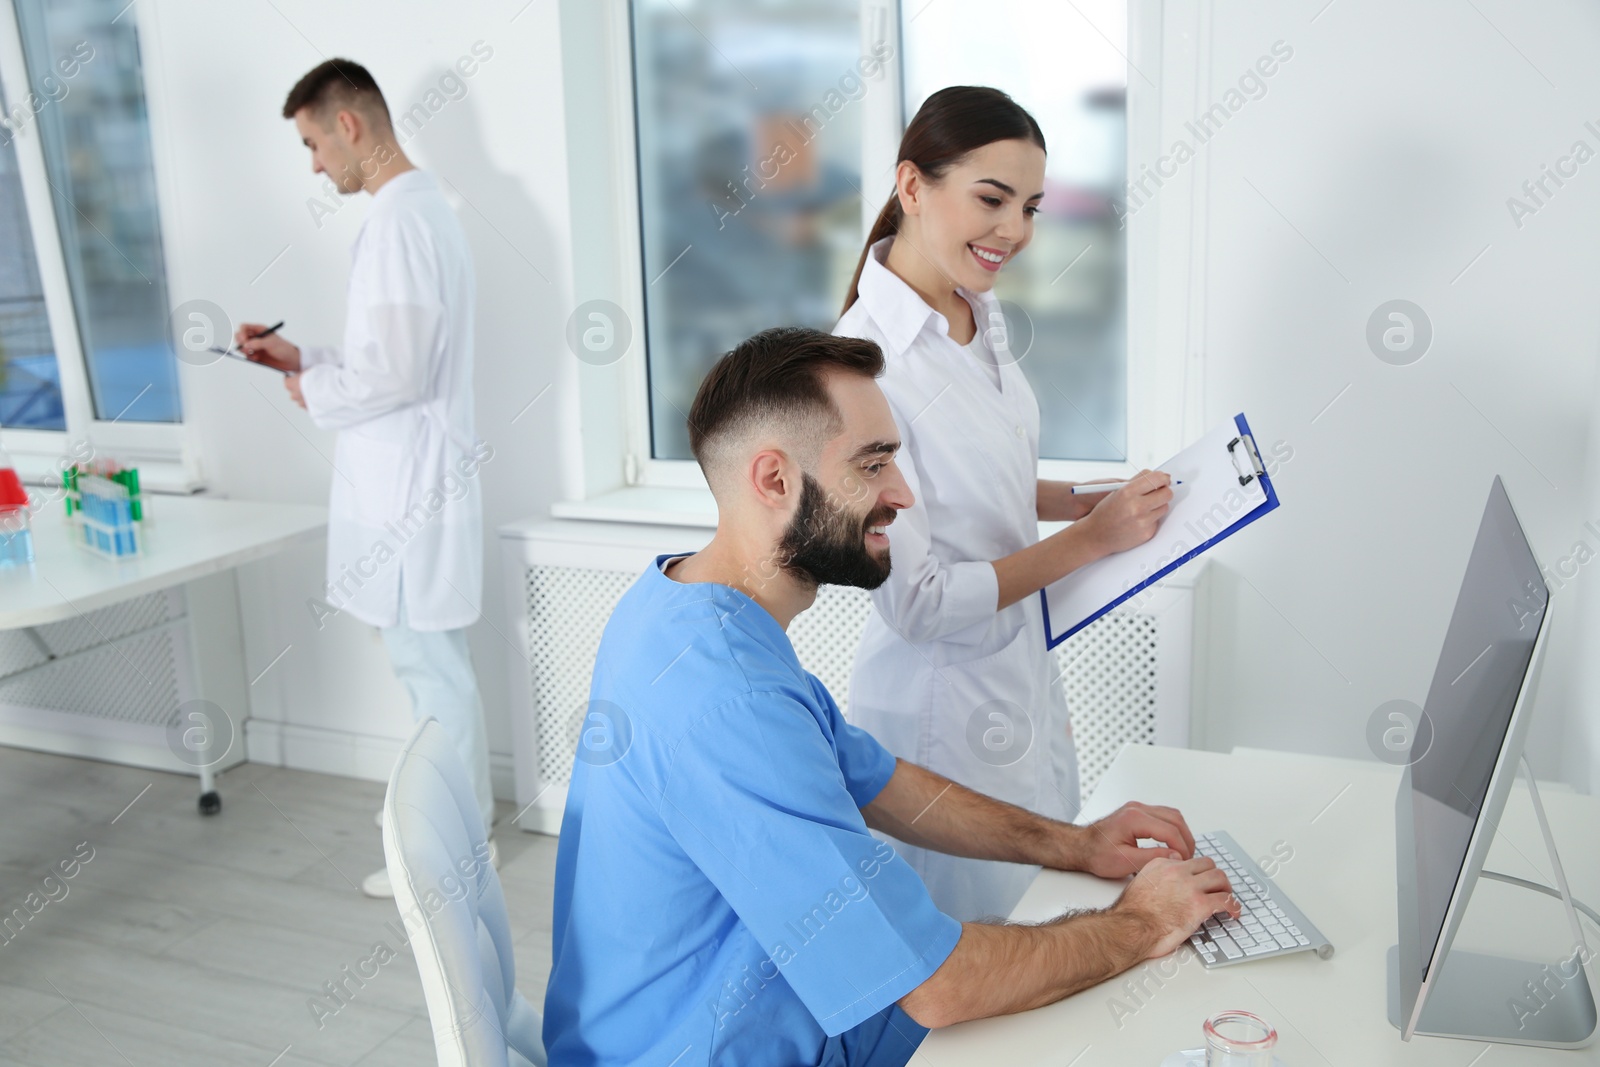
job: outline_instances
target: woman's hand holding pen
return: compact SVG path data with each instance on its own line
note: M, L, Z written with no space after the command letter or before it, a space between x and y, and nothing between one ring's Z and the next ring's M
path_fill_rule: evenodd
M1052 514L1045 514L1044 506L1040 508L1040 517L1044 520L1076 522L1084 518L1101 502L1111 494L1081 493L1076 489L1080 486L1086 487L1102 484L1120 485L1124 480L1108 478L1079 483L1057 482L1046 483L1041 481L1041 499L1045 498L1042 486L1049 485L1052 490L1049 495Z
M235 346L248 358L289 374L298 374L301 369L301 358L300 349L262 324L252 323L242 323L234 335Z
M1151 539L1168 511L1173 495L1170 476L1164 472L1145 469L1134 476L1125 487L1102 497L1089 513L1075 524L1076 529L1085 530L1107 555L1133 548Z
M1096 502L1090 511L1069 526L1034 544L992 562L997 578L997 610L1003 610L1082 566L1149 541L1165 516L1173 496L1169 474L1144 469L1121 488L1106 494L1075 495L1066 499ZM1040 516L1058 522L1063 512L1047 501L1048 511L1042 511ZM1041 481L1040 486L1065 487L1067 483ZM1058 488L1051 490L1052 500L1059 501L1062 496Z

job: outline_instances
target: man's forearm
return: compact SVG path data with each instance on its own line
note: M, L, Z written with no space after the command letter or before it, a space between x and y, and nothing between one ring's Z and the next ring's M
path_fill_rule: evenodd
M896 770L888 785L862 812L868 826L914 846L966 857L1072 869L1080 867L1073 850L1083 832L1080 828L1032 813L1026 809L974 792L918 765L898 759Z
M900 1000L901 1007L922 1026L935 1028L969 1020L1013 1013L1053 1003L1123 972L1147 957L1152 939L1149 923L1126 911L1115 908L1106 911L1066 916L1038 926L965 923L957 947L928 981Z

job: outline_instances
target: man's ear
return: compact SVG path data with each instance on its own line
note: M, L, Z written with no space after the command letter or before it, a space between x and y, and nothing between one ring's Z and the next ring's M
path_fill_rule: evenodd
M364 130L364 122L354 109L341 109L336 116L336 122L342 134L348 143L353 145L357 143Z
M798 467L779 449L764 449L751 458L748 472L750 483L763 506L787 512L800 488L800 475Z

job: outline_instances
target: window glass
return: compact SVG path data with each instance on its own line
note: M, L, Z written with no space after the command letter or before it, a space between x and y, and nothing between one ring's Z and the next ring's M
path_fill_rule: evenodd
M176 423L181 417L175 358L167 335L168 302L149 129L134 13L126 0L15 0L32 87L47 102L36 114L82 344L97 419Z
M14 111L7 101L5 105L8 127L0 127L0 427L61 431L66 427L57 363L17 166L14 127L31 120L25 108Z
M894 91L880 68L873 79L860 74L859 0L634 0L632 12L652 455L660 459L690 459L685 415L704 374L721 354L755 332L780 324L832 328L862 247L860 172L862 125L860 99L868 92Z
M1044 0L985 0L980 17L964 4L902 4L906 119L910 119L928 95L951 84L987 85L1002 89L1030 111L1042 128L1048 148L1045 193L1030 246L1004 268L994 290L1005 308L1010 344L1040 403L1042 458L1119 461L1126 458L1127 391L1125 234L1117 211L1126 177L1127 3L1083 0L1068 5Z

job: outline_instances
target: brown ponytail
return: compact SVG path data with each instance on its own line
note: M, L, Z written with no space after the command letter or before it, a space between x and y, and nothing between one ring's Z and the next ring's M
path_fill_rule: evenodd
M911 161L929 181L937 181L952 166L977 149L997 141L1018 139L1030 141L1044 151L1046 143L1041 129L1030 114L1002 90L978 86L952 86L929 95L904 133L896 162ZM896 189L880 212L869 233L853 277L841 315L859 299L859 281L872 246L885 237L897 234L904 215Z

